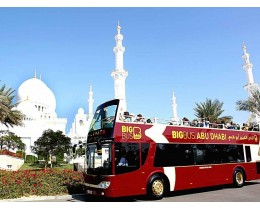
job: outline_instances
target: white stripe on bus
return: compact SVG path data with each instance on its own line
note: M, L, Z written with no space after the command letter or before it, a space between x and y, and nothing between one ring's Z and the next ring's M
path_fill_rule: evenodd
M145 135L150 138L157 143L169 143L169 142L165 137L164 135L163 137L163 132L165 131L166 127L166 125L158 124L154 124L152 127L146 130L145 131Z
M170 191L174 191L176 180L176 174L175 167L163 167L165 175L166 175L169 181L170 185Z

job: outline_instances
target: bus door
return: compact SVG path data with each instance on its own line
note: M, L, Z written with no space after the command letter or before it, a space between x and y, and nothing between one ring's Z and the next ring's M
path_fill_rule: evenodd
M212 185L216 180L215 174L217 173L216 169L206 162L206 157L207 152L204 144L180 144L179 146L178 157L178 161L177 165L181 167L177 167L176 172L177 170L176 177L177 181L176 186L177 188L179 184L179 187L182 189L194 188L208 186ZM179 183L178 176L181 177L181 181Z
M194 165L196 165L196 171L194 171L196 175L195 178L194 182L195 182L197 186L195 187L199 187L208 186L214 184L214 182L218 182L218 178L216 175L217 173L216 168L211 165L207 158L208 158L208 153L206 145L202 144L197 144L193 146L194 161Z
M142 193L143 183L145 179L142 178L142 173L140 168L141 167L139 166L144 164L147 157L148 152L149 148L149 144L140 144L139 142L135 143L131 143L127 142L119 143L115 142L115 173L117 176L117 181L122 191L122 194L127 195L136 194L140 194ZM142 156L142 159L139 157Z

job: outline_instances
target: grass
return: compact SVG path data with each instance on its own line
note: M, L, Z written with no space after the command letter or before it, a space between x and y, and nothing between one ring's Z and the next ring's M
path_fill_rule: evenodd
M19 170L37 170L44 169L44 164L30 163L24 163ZM65 164L59 163L57 164L53 164L53 168L58 169L73 169L73 164Z

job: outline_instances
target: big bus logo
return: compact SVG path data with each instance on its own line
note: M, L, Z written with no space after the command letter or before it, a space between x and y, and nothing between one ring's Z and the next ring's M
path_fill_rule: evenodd
M141 139L142 135L141 133L141 129L140 127L130 126L122 126L122 139L134 139L136 140Z

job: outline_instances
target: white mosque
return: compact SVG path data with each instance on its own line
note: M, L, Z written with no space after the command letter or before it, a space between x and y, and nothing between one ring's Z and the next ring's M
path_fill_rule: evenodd
M89 128L91 121L93 117L93 105L94 101L93 96L92 85L90 85L89 95L88 102L88 114L86 114L83 108L79 108L77 114L76 114L68 135L71 139L72 146L73 145L78 145L81 141L82 143L86 142Z
M31 150L31 146L34 146L34 142L41 136L44 130L51 129L55 131L60 130L65 134L65 130L67 122L67 118L58 118L56 111L56 98L51 90L42 80L37 78L35 73L34 77L23 82L18 89L16 97L17 105L14 109L21 111L24 115L23 122L23 126L16 126L7 128L5 125L0 125L0 130L8 130L14 133L21 138L21 139L26 146L25 149L26 154L33 154Z

